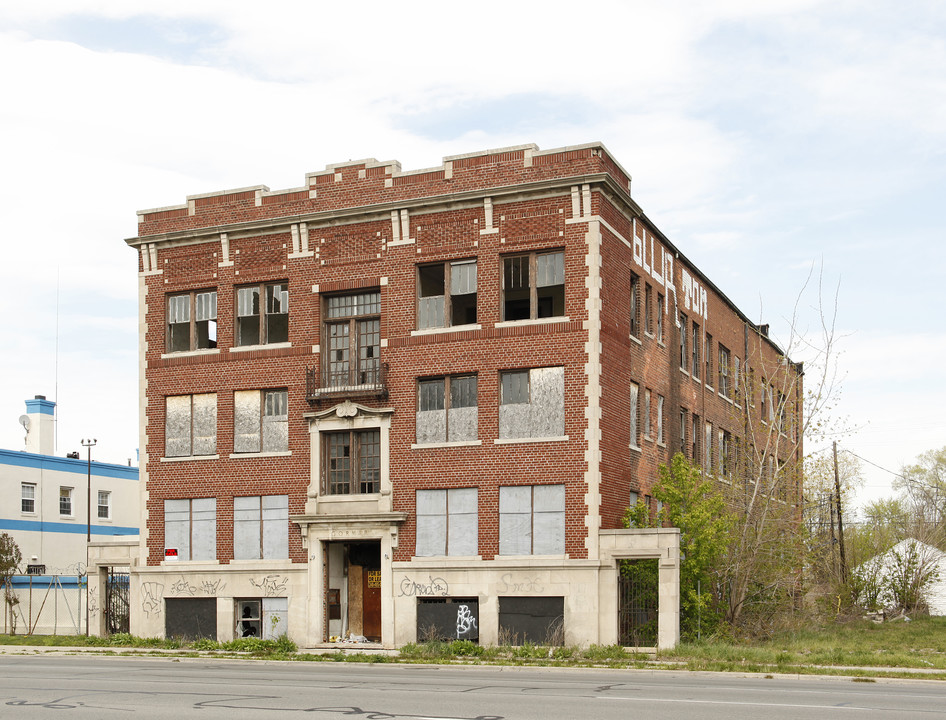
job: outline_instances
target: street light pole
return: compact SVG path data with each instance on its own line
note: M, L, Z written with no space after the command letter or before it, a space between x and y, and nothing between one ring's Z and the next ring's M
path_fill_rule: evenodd
M96 445L97 439L93 439L87 440L82 438L81 445L87 448L87 550L86 575L86 636L89 636L89 604L88 600L89 560L89 544L91 540L91 448Z

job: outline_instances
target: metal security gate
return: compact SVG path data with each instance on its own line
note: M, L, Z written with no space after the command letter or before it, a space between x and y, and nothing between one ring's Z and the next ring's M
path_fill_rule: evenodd
M658 613L658 560L653 560L631 560L621 561L618 587L619 643L626 647L657 647Z
M105 605L106 634L129 633L129 585L130 576L128 572L118 572L113 568L109 568L106 582Z

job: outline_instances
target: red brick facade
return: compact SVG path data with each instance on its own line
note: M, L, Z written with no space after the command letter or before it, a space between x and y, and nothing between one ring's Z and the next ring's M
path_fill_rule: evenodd
M216 551L220 565L233 559L233 496L288 494L290 518L304 515L309 486L321 483L311 470L311 439L307 415L345 400L343 394L316 401L307 398L306 370L325 366L328 343L323 322L327 296L357 289L380 290L381 361L387 366L386 395L350 398L370 408L392 408L389 462L393 510L405 515L392 561L410 561L415 549L415 490L429 488L478 487L479 556L486 562L499 555L499 487L511 485L565 485L566 557L585 560L597 545L588 538L600 529L618 528L633 491L648 496L658 468L680 447L693 453L692 416L713 424L714 464L718 461L718 430L746 435L745 413L759 413L758 403L740 404L738 388L728 400L718 390L719 343L729 349L732 381L737 357L744 390L747 360L754 370L777 365L781 352L657 230L631 198L629 178L600 144L543 152L529 146L447 159L441 169L403 174L396 164L356 161L308 175L304 188L273 192L261 187L190 198L186 206L139 212L139 235L127 242L140 250L140 272L145 286L146 463L149 566L164 560L163 500L186 497L217 498ZM564 368L564 439L498 444L501 371L545 367ZM479 445L416 447L418 378L475 373ZM529 322L503 322L503 257L545 250L564 250L564 315ZM418 265L466 259L477 260L476 323L456 331L418 332ZM288 388L288 455L234 457L234 391ZM235 350L236 287L271 282L289 284L289 343ZM173 461L165 459L165 397L216 392L216 456ZM211 353L169 353L167 298L175 293L216 289L217 349ZM707 378L704 347L699 350L699 380L691 375L692 320L712 336L711 377ZM652 424L656 424L658 396L663 398L663 443L645 437L644 396L650 390ZM639 383L639 449L631 447L630 384ZM308 562L298 525L290 524L289 555L293 564ZM678 313L687 316L687 370L681 371ZM632 332L631 274L639 276L637 328ZM589 476L599 483L600 506L589 520ZM705 424L699 425L698 460L703 456ZM685 443L681 442L681 410L685 411ZM648 291L651 319L643 318ZM664 341L654 336L662 323Z

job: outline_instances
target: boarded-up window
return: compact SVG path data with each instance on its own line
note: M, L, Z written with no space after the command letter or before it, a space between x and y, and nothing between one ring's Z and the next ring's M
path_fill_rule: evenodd
M418 408L416 418L416 437L419 444L443 442L475 441L478 435L477 380L476 375L467 375L418 380Z
M288 451L288 392L284 389L277 390L264 390L238 391L234 393L234 453L279 452Z
M528 643L551 646L564 644L564 597L499 597L499 633L501 642L517 645Z
M500 488L500 555L560 555L565 553L565 498L564 485L506 486Z
M235 559L284 559L288 557L288 495L275 495L273 496L250 496L234 498L234 518L233 522Z
M207 638L217 640L217 602L216 598L202 598L186 597L184 598L165 598L165 634L167 638L184 638L188 639Z
M550 367L506 372L501 373L501 402L499 410L499 438L529 438L560 437L564 435L564 367Z
M211 455L216 454L216 393L209 394L172 396L166 397L165 457L181 457Z
M164 513L165 549L176 549L178 560L216 560L216 498L195 498L193 499L169 499L164 501Z
M417 598L417 641L430 641L438 639L450 641L463 639L474 641L478 640L479 620L478 609L479 603L477 598Z
M454 489L416 490L417 514L417 535L415 556L476 555L478 551L478 490L474 488L458 488Z

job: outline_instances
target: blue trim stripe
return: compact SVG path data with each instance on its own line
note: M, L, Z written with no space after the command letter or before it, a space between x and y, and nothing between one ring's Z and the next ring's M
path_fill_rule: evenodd
M35 589L42 589L54 585L55 579L58 579L58 583L64 587L85 587L85 580L84 576L67 575L58 576L46 575L36 575L28 576L18 575L12 577L12 586L20 588L27 588L31 586Z
M72 523L6 519L0 519L0 530L10 530L75 534L86 534L87 526L83 523ZM91 532L92 536L138 535L140 530L135 527L117 526L91 525Z
M6 465L80 474L86 476L88 472L88 461L84 460L21 452L0 449L0 466ZM105 477L138 481L139 477L139 471L137 467L97 462L93 461L91 467L93 477Z
M37 414L54 415L54 410L56 403L52 401L41 399L31 399L26 401L27 412L30 414Z

